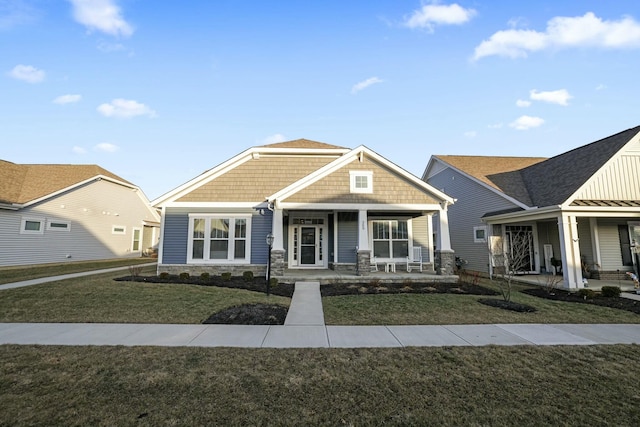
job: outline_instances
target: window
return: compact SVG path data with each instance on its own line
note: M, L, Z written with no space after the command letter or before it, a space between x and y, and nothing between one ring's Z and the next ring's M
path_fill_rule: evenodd
M45 223L44 219L36 218L28 218L26 217L21 219L21 223L20 234L44 234L44 223Z
M486 233L487 231L486 226L478 226L473 228L474 243L482 243L487 241Z
M132 247L132 252L140 252L141 250L141 240L142 230L139 228L133 228Z
M70 222L68 221L52 220L48 220L47 225L47 230L58 231L70 231Z
M126 227L124 226L115 226L115 224L112 228L112 234L122 235L126 234Z
M409 252L409 225L407 220L376 220L372 222L373 256L380 258L404 258L408 256Z
M250 216L236 216L232 217L211 215L207 216L199 215L191 215L189 226L189 246L188 261L213 262L223 262L250 263L249 254Z
M351 193L373 193L373 172L369 171L350 171L350 189Z

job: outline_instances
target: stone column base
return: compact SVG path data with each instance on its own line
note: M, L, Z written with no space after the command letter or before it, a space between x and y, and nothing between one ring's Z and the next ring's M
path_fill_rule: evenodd
M356 267L357 271L357 275L361 276L365 276L370 274L371 270L371 250L358 250L357 255L357 265Z
M455 266L455 252L452 250L436 250L434 255L435 259L436 273L439 275L453 275Z
M285 250L271 250L271 277L280 277L284 276L285 264L285 260L284 258L285 254Z

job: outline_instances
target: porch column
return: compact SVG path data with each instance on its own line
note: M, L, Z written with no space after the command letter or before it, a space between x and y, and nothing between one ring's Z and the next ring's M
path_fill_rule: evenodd
M434 252L433 229L433 213L426 213L427 219L427 228L428 240L427 238L428 246L427 250L428 252L428 259L435 271Z
M271 253L271 277L280 277L284 275L285 264L285 260L284 258L285 254L283 236L283 210L274 206L274 210L272 212L272 233L274 237Z
M570 289L578 289L583 288L579 242L577 227L576 217L571 215L562 214L559 218L558 225L560 236L560 242L561 254L563 262L563 276L566 286Z
M371 252L369 244L367 217L367 210L359 210L358 215L358 239L357 262L357 270L359 275L369 275L371 268Z
M589 217L591 234L592 246L592 250L594 258L593 261L598 267L595 268L600 271L600 266L602 265L600 247L598 226L597 222L597 218L593 217Z
M442 275L450 275L454 274L455 258L454 252L451 247L447 208L447 202L443 202L440 204L441 208L439 214L439 232L437 235L436 249L435 253L436 273Z

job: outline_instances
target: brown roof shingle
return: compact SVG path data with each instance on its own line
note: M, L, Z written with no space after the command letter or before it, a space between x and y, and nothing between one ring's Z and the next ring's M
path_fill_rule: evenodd
M298 139L294 140L271 144L260 146L267 148L293 148L316 149L347 149L344 147L337 146L315 141L304 139Z
M11 162L0 160L0 202L11 204L23 204L43 197L100 175L112 178L130 185L134 185L97 165L34 164L15 164Z

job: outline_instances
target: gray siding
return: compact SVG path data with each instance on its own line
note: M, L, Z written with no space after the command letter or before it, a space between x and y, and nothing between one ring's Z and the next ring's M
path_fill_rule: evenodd
M186 264L188 241L188 232L189 218L187 213L175 212L166 212L164 220L164 227L162 261L163 264Z
M141 256L141 252L132 252L133 227L143 229L143 220L158 222L159 218L149 207L144 199L130 188L102 180L89 183L35 205L16 211L0 210L0 265L4 266L91 260ZM20 234L21 222L22 217L41 219L45 221L43 234ZM51 230L47 228L46 223L51 220L70 222L70 231ZM113 234L112 229L115 225L124 227L126 231L122 234Z
M583 217L579 217L577 220L577 225L579 240L579 247L582 259L585 262L589 265L593 265L594 261L592 238L590 225L589 218Z
M251 264L268 264L268 247L266 241L266 237L272 230L272 214L270 211L266 211L264 216L255 213L252 217L251 242Z
M428 183L457 200L448 210L449 225L452 248L456 254L466 260L468 269L479 271L488 271L488 250L486 245L482 243L474 243L473 227L486 225L480 220L485 213L517 207L515 205L495 193L471 180L454 170L448 168L428 179ZM434 229L438 229L438 223L434 220Z
M355 249L358 244L358 212L338 212L338 263L357 263L357 258Z

